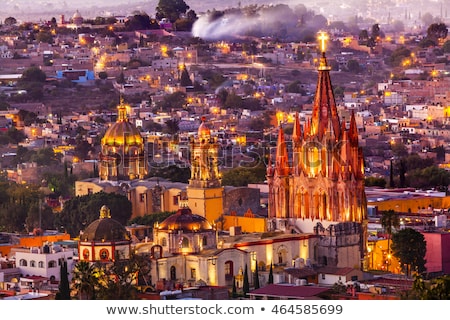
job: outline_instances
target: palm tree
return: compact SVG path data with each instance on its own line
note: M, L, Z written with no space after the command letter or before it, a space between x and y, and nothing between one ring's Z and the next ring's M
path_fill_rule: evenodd
M381 220L381 224L384 229L388 235L388 257L391 253L390 248L390 242L392 234L394 228L398 228L400 224L399 217L397 213L393 210L388 210L383 212L382 213ZM387 266L387 271L389 267L389 263Z
M79 261L75 266L73 272L72 285L73 289L77 292L80 300L86 299L90 300L94 300L96 297L96 290L99 284L99 280L97 276L96 267L90 263L86 261Z

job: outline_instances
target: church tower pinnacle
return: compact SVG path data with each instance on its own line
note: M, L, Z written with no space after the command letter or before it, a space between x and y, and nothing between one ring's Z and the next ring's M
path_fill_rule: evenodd
M318 39L321 57L318 69L318 77L311 117L305 121L303 131L296 113L291 143L286 140L282 127L279 128L274 167L267 170L267 177L269 193L268 205L269 229L290 232L314 233L326 237L318 243L318 262L339 267L358 265L364 255L367 232L367 206L364 185L364 168L362 150L358 144L358 130L353 112L348 127L345 119L340 120L330 76L331 68L328 64L326 56L326 34L321 33ZM336 230L347 230L341 236L349 238L340 240L334 239ZM338 256L340 251L352 252L351 257ZM345 245L330 248L330 243L340 243ZM292 154L292 162L288 159Z

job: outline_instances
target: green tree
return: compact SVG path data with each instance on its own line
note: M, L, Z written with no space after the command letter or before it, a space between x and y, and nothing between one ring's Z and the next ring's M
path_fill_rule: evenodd
M107 205L110 209L112 218L116 220L124 226L130 218L132 213L132 207L131 203L126 196L114 193L99 192L93 194L75 197L65 202L64 207L61 212L55 215L55 224L57 227L64 226L68 233L70 233L72 237L78 236L80 231L84 230L88 225L99 218L99 213L100 209L103 205Z
M10 26L17 24L17 22L16 18L10 16L10 17L5 18L4 23L5 25Z
M404 60L404 59L408 58L409 59L411 55L411 50L403 46L394 50L390 56L389 57L387 62L390 66L395 67L399 66Z
M153 165L152 162L152 166L149 172L149 177L160 177L169 180L173 182L177 182L188 183L191 173L189 167L184 167L176 165L171 165L167 166L164 162L161 166Z
M442 47L443 52L446 53L450 53L450 40L446 40L448 41L445 41Z
M247 297L248 293L250 292L250 288L248 275L248 271L247 264L245 266L243 278L243 291L244 297Z
M59 289L55 297L56 300L71 300L70 289L70 285L68 277L67 260L62 260L60 266L60 278Z
M232 298L237 298L237 293L236 280L234 276L233 278L232 293Z
M108 76L107 72L103 71L99 72L98 75L99 79L104 80L105 80L109 77Z
M80 300L96 300L96 292L99 285L99 274L96 270L96 266L87 261L79 261L75 266L73 270L72 287Z
M256 263L256 267L255 269L253 282L254 284L254 289L259 289L260 287L259 275L258 270L258 262L256 259L255 265Z
M154 224L158 222L158 223L164 221L166 218L175 213L176 212L172 212L164 211L165 212L160 212L149 214L142 216L136 217L132 219L128 222L128 225L135 224L145 225L153 227Z
M444 39L448 36L448 31L447 27L445 23L434 23L430 25L429 26L427 30L427 38L437 41L440 39Z
M51 44L53 43L53 37L52 33L48 30L41 30L36 36L36 40L39 42Z
M238 167L228 170L223 173L222 182L223 186L246 186L251 183L260 183L265 180L266 170L265 166L262 163L254 167Z
M386 179L382 177L366 177L365 180L365 186L369 187L371 186L375 186L383 188L385 188L385 187L387 183Z
M159 0L157 7L155 8L156 12L156 19L160 20L166 18L172 23L179 19L182 14L185 14L190 7L182 0Z
M356 74L360 72L360 65L358 61L353 59L350 59L347 63L347 68L349 72L354 73Z
M425 257L426 251L426 242L424 236L419 232L411 228L406 228L394 233L392 239L392 247L393 255L398 258L401 265L406 267L405 273L409 276L413 270L420 275L421 274L426 271L425 265L426 263Z
M268 280L268 284L272 284L274 283L273 274L273 264L271 261L269 272Z
M192 86L193 84L188 72L186 65L183 65L180 78L180 85L183 87Z
M46 74L40 68L35 66L28 67L30 68L25 69L20 80L21 83L28 82L35 82L42 83L46 81Z
M159 27L158 23L147 14L142 12L137 12L129 19L125 22L125 26L128 31L140 30L155 29L159 28Z
M390 245L390 241L392 236L393 230L399 227L400 223L399 217L397 213L393 210L390 210L382 212L381 219L381 224L384 229L388 235L388 254L391 254Z
M450 183L450 173L446 170L433 165L422 169L416 169L408 171L408 185L412 187L419 188L435 188L445 190Z
M416 275L413 284L412 289L407 292L402 297L402 299L415 300L450 300L450 276L448 275L441 276L430 280L424 280L421 275Z
M179 132L179 120L174 118L170 118L172 119L168 119L165 123L165 127L163 128L163 132L167 133L171 135L174 135Z

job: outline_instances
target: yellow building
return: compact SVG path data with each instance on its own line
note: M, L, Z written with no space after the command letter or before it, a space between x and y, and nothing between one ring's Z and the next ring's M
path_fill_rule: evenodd
M100 180L124 180L142 179L147 175L148 169L148 164L147 153L145 149L145 142L138 129L128 120L127 111L130 107L121 101L118 107L118 117L116 122L109 127L101 141L101 149L99 165L99 172Z
M203 216L210 222L215 220L223 214L223 202L224 190L221 184L221 177L218 166L218 153L219 145L216 137L211 137L211 132L205 122L205 118L203 118L196 137L192 137L190 142L191 158L191 176L187 190L188 205L194 213Z

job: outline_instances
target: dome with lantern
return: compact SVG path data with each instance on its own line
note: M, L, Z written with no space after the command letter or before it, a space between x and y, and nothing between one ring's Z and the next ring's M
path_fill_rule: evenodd
M84 19L83 18L78 10L73 14L72 19L73 24L77 25L78 26L82 25Z
M111 218L109 208L104 204L100 210L100 218L92 222L84 231L81 237L82 241L94 242L117 241L128 241L131 239L129 234L124 226L117 221Z
M101 180L117 180L121 179L125 180L140 179L144 178L148 170L148 163L144 140L136 126L129 121L127 111L130 107L121 100L118 109L118 114L117 121L110 126L101 140L100 169L99 171Z
M131 239L130 235L124 226L117 221L111 218L110 209L105 205L103 205L100 210L99 218L88 225L84 231L80 233L79 249L80 255L80 260L83 260L92 262L99 261L103 262L128 259L130 255L131 245Z
M208 222L206 218L196 214L193 214L191 209L188 207L180 207L176 213L170 216L163 221L159 225L159 230L175 231L192 232L200 232L213 230L212 225Z
M155 243L162 247L163 255L172 254L177 254L198 253L205 249L212 249L216 248L216 229L209 223L205 217L192 213L191 209L187 206L187 202L182 201L177 212L167 218L159 224L156 224L153 230L153 239Z

